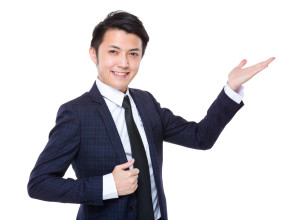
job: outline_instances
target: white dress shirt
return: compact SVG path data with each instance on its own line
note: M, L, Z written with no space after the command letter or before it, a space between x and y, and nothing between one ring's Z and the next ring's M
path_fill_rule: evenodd
M96 84L107 105L110 112L112 116L119 134L128 161L132 160L132 155L130 143L125 118L125 110L122 106L123 100L125 95L128 95L130 100L132 111L133 117L141 137L145 150L148 162L150 175L151 187L152 200L155 219L159 219L161 216L158 200L156 184L155 183L152 164L150 155L149 146L146 136L142 121L139 114L135 104L127 89L126 94L125 94L103 83L97 78L96 80ZM112 173L103 176L103 200L115 198L118 198L118 195ZM134 169L131 166L130 169Z
M133 117L137 127L142 139L145 149L149 167L151 186L152 199L153 205L154 215L156 219L160 219L161 215L158 200L156 184L155 183L152 164L150 155L149 146L146 136L142 121L139 114L135 104L127 89L126 94L125 94L103 83L96 77L96 84L107 105L110 112L112 116L119 134L128 161L130 161L132 158L131 148L125 119L125 111L122 106L123 100L125 95L128 95L131 103ZM103 176L103 200L118 198L118 195L114 180L112 173ZM239 89L238 93L235 92L226 84L224 88L225 93L233 100L239 104L243 97L243 86ZM131 166L130 169L134 169Z

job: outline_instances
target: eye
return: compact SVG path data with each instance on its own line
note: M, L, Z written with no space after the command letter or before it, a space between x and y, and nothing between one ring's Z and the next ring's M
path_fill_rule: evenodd
M139 54L134 52L131 52L130 55L133 56L139 56Z
M110 50L109 53L112 54L117 54L117 51L115 50Z

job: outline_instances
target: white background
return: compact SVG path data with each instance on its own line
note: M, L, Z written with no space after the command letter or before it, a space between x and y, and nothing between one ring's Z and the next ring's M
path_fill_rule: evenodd
M246 57L250 66L274 55L277 59L266 69L245 85L245 105L226 128L212 149L208 151L197 151L165 143L163 176L168 205L168 212L170 220L191 219L217 220L222 219L238 220L243 219L300 219L300 189L299 94L299 64L300 38L299 27L300 15L297 1L258 0L244 1L239 0L183 1L26 1L0 1L0 33L1 115L0 161L1 177L1 219L75 219L79 205L44 202L29 198L26 188L30 173L40 153L46 144L49 132L54 125L57 110L61 104L82 94L90 89L97 75L95 67L89 57L88 51L93 28L111 11L122 9L137 15L143 22L150 36L150 41L138 75L130 86L150 91L162 105L188 120L199 121L205 116L206 111L226 82L228 72ZM75 177L70 168L65 177Z

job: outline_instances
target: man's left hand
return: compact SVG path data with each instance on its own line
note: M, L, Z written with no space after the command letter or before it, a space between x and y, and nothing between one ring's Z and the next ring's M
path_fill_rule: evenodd
M240 64L231 71L228 76L228 86L233 90L237 92L240 87L258 73L264 69L274 60L275 60L275 57L272 57L265 61L258 63L257 64L246 68L242 68L247 62L247 60L245 59L240 62Z

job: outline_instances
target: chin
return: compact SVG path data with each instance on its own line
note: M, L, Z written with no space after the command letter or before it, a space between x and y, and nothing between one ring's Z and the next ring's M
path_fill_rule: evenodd
M124 93L125 93L127 89L127 85L126 87L124 86L114 86L114 88Z

